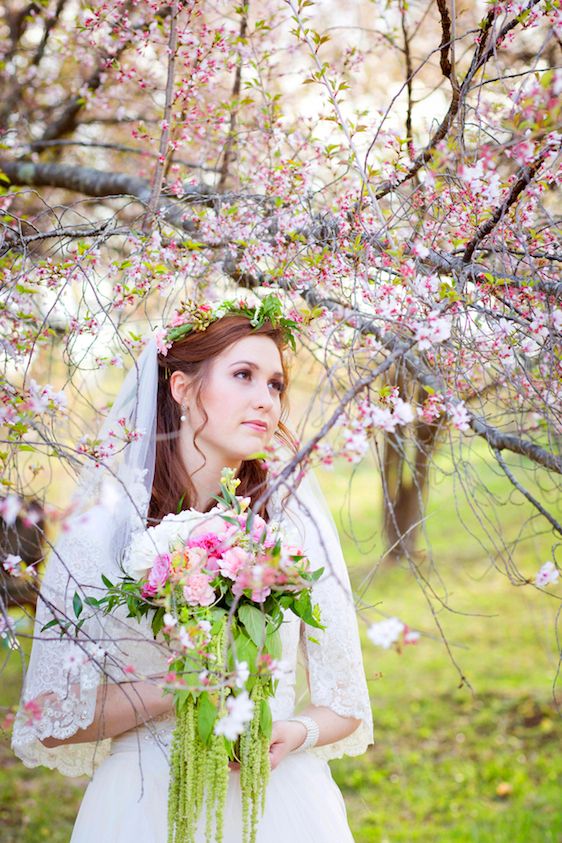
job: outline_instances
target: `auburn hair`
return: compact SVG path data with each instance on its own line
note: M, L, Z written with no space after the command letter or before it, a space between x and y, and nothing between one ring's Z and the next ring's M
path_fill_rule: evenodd
M284 353L286 346L282 329L274 327L268 322L255 329L245 316L227 315L210 324L204 331L192 331L183 338L173 343L166 356L158 353L158 380L155 470L151 498L147 516L148 525L159 522L165 515L191 508L195 499L195 491L188 468L184 463L179 448L181 419L181 409L171 393L169 378L173 372L180 371L189 376L196 403L204 419L208 419L201 398L201 393L205 379L214 358L238 340L255 335L269 337L274 341L280 353L285 386L288 382L288 373ZM266 487L269 473L260 459L242 461L238 476L240 483L236 494L250 497L252 504ZM296 440L283 421L288 412L286 387L281 394L281 416L275 436L292 451L296 451ZM194 434L194 443L197 448L197 436L204 428L206 421ZM264 504L258 513L267 520ZM207 503L207 510L214 505L214 500Z

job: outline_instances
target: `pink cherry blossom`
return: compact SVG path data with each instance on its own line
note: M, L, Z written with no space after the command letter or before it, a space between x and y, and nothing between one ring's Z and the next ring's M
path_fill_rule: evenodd
M559 578L559 572L554 563L549 560L542 565L535 579L535 584L539 587L544 587L550 584L555 584Z

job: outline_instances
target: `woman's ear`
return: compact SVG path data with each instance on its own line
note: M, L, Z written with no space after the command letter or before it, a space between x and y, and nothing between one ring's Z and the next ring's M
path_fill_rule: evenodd
M171 394L175 401L180 405L186 401L190 386L190 380L186 374L180 371L174 371L170 376L169 381Z

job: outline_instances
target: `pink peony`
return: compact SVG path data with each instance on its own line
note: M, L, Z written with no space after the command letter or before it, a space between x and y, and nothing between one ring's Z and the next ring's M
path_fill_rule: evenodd
M221 550L224 544L224 538L211 532L207 532L194 538L192 533L188 541L190 549L203 549L209 554L215 554Z
M210 578L204 574L200 573L195 573L190 575L183 589L184 596L188 604L193 605L207 606L213 603L215 599L215 595L214 591L210 585Z
M169 554L159 554L156 559L148 575L148 581L143 586L141 590L141 596L145 597L149 597L153 596L164 586L168 579L171 569L171 558Z
M219 562L220 573L233 580L237 577L240 571L250 560L250 553L239 547L234 547L224 552Z

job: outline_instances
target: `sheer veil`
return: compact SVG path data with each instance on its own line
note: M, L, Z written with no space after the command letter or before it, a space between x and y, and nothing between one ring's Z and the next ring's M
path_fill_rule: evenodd
M120 561L135 531L144 529L152 490L156 448L156 414L158 379L157 346L152 338L129 371L99 433L100 456L82 469L73 496L73 510L49 556L37 605L33 644L12 736L12 749L27 767L44 765L72 776L91 774L108 753L111 739L47 748L41 741L48 737L64 739L93 723L99 690L107 681L124 682L131 664L146 675L165 671L167 651L162 638L154 640L148 620L145 624L127 620L126 613L106 616L86 603L87 596L102 596L102 573L113 582L120 574ZM313 751L324 758L361 754L373 740L372 718L350 581L334 523L316 480L310 473L283 506L271 504L270 514L298 533L301 544L314 565L326 569L314 588L313 599L319 603L328 628L320 636L303 628L301 642L308 673L312 704L329 706L338 714L360 718L361 724L348 738ZM59 624L43 629L54 618L60 623L72 622L63 635Z
M129 630L115 628L119 618L107 619L84 602L88 596L101 596L103 588L101 575L119 575L119 563L134 531L143 528L150 500L154 472L157 386L158 374L156 343L151 339L127 375L98 435L100 456L82 467L72 498L73 513L66 521L48 559L37 604L31 656L24 677L21 697L12 735L12 748L27 766L45 765L72 776L90 774L109 752L109 741L69 744L48 748L40 742L47 737L65 739L93 722L100 683L110 676L120 676L129 661L130 649L125 643ZM74 622L66 635L57 624L43 631L43 627L56 618L61 623ZM82 603L82 624L77 631L76 594ZM131 636L141 631L130 629Z
M312 599L320 608L322 621L327 626L322 632L301 623L301 645L306 668L311 704L326 706L342 716L357 718L360 722L358 728L345 739L310 750L326 761L346 755L356 756L364 753L373 740L373 725L371 705L363 661L355 604L348 571L335 523L317 479L312 471L308 472L284 505L280 519L285 523L286 531L294 530L314 569L324 567L324 572L313 588Z

